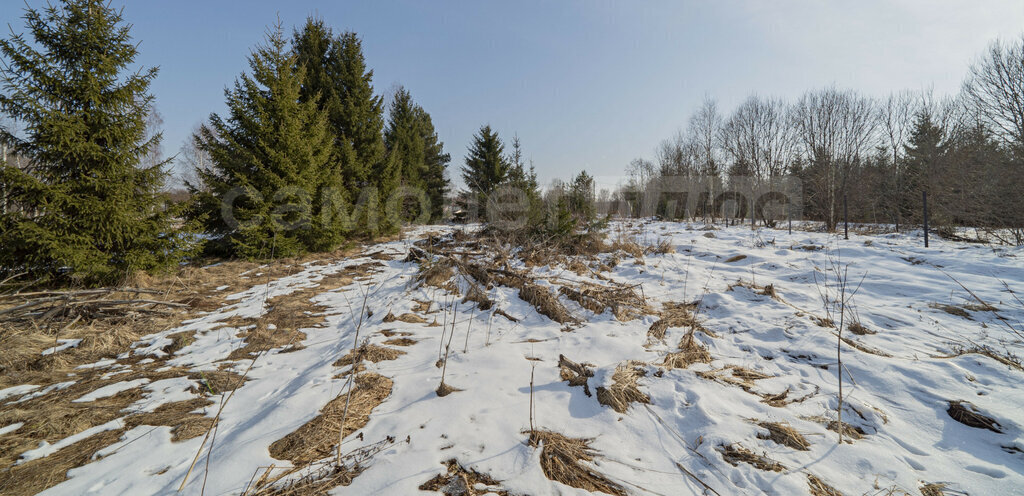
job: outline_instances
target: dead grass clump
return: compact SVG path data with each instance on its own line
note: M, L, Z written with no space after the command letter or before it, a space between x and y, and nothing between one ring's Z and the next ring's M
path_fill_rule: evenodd
M737 466L741 462L751 465L758 469L766 471L779 472L786 470L782 464L763 455L758 455L749 450L741 445L735 443L728 445L723 445L718 448L724 460L734 466Z
M740 366L731 366L731 372L732 376L743 381L752 381L770 378L774 376Z
M634 286L617 285L607 286L584 283L577 288L571 288L566 286L560 287L559 292L594 313L599 314L610 308L618 321L627 321L636 318L645 313L651 313L644 298L635 291Z
M747 281L740 279L735 283L728 286L727 290L732 291L737 287L743 287L749 289L757 294L769 297L778 301L782 301L782 299L779 295L774 285L770 284L763 286Z
M552 320L558 323L563 323L575 322L575 320L564 306L550 290L546 288L530 282L523 282L520 288L519 297L536 308L539 313L548 317Z
M877 332L870 329L863 325L859 322L852 322L847 326L847 330L852 333L856 335L867 335L876 334Z
M398 321L408 323L427 323L426 319L420 316L413 313L404 313L396 317L393 313L389 312L383 319L383 322L388 323Z
M208 416L190 412L210 406L213 402L205 398L194 398L194 399L170 403L159 406L152 412L129 416L125 423L128 430L140 425L159 426L172 426L172 442L177 442L194 438L205 434L212 424L214 419Z
M628 409L631 402L650 403L650 396L639 390L638 379L646 375L646 371L640 362L631 362L617 366L612 378L613 384L608 387L598 387L596 391L598 402L603 405L612 407L616 412L625 413Z
M832 319L811 315L810 317L813 322L820 327L829 328L835 328L835 324Z
M479 310L488 310L493 307L493 302L487 295L484 290L479 287L475 284L471 284L462 302L476 302Z
M1004 365L1017 370L1024 371L1024 365L1019 357L1008 352L1001 353L986 345L975 345L968 348L960 346L954 346L954 354L944 357L946 358L968 354L976 354L988 357Z
M418 487L419 490L439 492L447 496L475 496L484 494L502 496L508 496L508 492L500 489L500 482L485 474L464 467L455 459L451 459L444 462L447 469L446 473L439 474Z
M947 304L931 303L929 307L941 310L949 314L960 317L964 318L971 319L969 312L963 308L959 306L951 305Z
M454 273L451 263L446 260L432 263L423 263L419 274L416 279L428 286L439 288L456 294L459 290L452 280Z
M432 301L413 300L415 304L412 308L413 312L424 313L429 313L433 305Z
M163 352L169 355L173 355L178 351L191 344L195 341L195 331L184 331L182 332L176 333L166 336L173 341L162 349Z
M670 368L685 368L694 363L711 363L711 356L706 347L700 344L694 337L694 332L691 330L680 342L678 351L667 354L664 360L663 365Z
M809 450L810 443L797 431L787 423L761 421L757 425L767 430L769 434L762 434L760 433L756 436L761 439L768 439L778 444L786 446L796 450L805 451Z
M368 421L372 410L380 404L390 395L393 384L392 379L373 373L363 373L355 377L351 397L348 401L348 410L342 427L342 418L345 413L347 393L343 393L326 404L319 415L294 431L270 445L269 450L271 456L276 459L289 461L296 465L306 464L330 456L339 439L363 427Z
M644 250L640 245L633 241L621 236L611 242L608 247L610 251L622 251L639 260L643 258Z
M657 254L670 254L676 252L675 246L672 244L670 239L664 239L653 245L648 247L646 251Z
M842 496L842 493L812 474L807 474L809 488L811 496Z
M588 363L577 363L560 354L558 363L561 380L567 381L569 386L577 387L582 386L587 397L592 396L588 383L588 378L593 377L594 373L588 367Z
M852 339L846 337L842 337L841 340L848 345L860 351L871 354L884 357L892 357L892 355L880 350L863 344L859 342Z
M724 263L732 263L737 262L743 260L747 258L747 256L743 254L740 254L733 256L725 260Z
M260 319L255 326L242 331L239 336L245 339L245 345L232 351L226 359L231 360L237 360L251 358L253 354L259 353L273 349L291 346L295 349L301 349L301 345L296 345L307 337L304 333L294 329L281 328L264 319Z
M417 340L405 337L401 337L385 340L382 344L397 346L410 346L418 342Z
M673 327L681 328L688 327L692 329L696 329L709 334L697 321L694 312L696 305L692 303L685 303L665 302L663 306L660 319L652 324L648 331L648 337L657 340L663 340L668 328Z
M63 448L45 457L0 470L0 494L15 496L27 496L37 494L66 480L68 471L90 463L97 452L119 441L125 431L120 429L99 433Z
M617 496L627 496L626 491L622 486L608 479L598 472L583 464L583 462L591 462L598 453L589 446L590 439L570 438L556 432L540 430L529 431L529 446L536 447L541 446L541 467L547 479L591 492L600 492Z
M853 426L844 422L842 423L833 420L826 423L826 429L839 433L840 425L842 429L842 434L844 441L852 443L852 440L860 440L866 435L865 431L859 426Z
M1002 433L1000 424L994 419L983 414L971 403L964 401L949 401L949 406L946 411L953 419L965 425L976 428L985 429L998 433Z
M349 352L334 363L333 365L337 367L348 366L366 360L374 363L386 360L393 360L406 353L404 351L368 343L364 344Z
M444 397L454 392L462 391L464 389L457 388L450 385L442 381L438 387L435 391L438 397Z
M921 486L920 489L922 496L943 496L946 494L944 490L948 484L942 483L926 483Z
M244 380L240 374L225 370L208 370L193 372L188 375L189 379L199 382L200 390L194 392L202 394L216 395L230 391L240 386Z

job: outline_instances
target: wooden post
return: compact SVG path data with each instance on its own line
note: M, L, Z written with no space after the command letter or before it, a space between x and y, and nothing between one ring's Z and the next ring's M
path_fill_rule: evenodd
M929 235L928 218L927 195L927 191L922 191L923 207L923 216L924 238L924 244L926 248L929 247Z
M844 192L843 204L844 222L844 239L849 240L848 233L848 215L847 200L847 196Z

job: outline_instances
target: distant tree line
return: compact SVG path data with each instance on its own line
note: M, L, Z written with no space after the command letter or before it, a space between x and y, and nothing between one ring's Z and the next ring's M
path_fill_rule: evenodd
M928 192L932 222L944 233L955 237L955 226L979 227L1009 243L1024 244L1024 108L1024 37L1008 43L996 41L971 69L960 94L947 98L936 98L929 92L899 92L876 100L853 91L831 87L807 92L794 102L753 94L728 115L722 113L713 99L707 98L690 119L685 130L659 144L653 160L638 158L629 165L627 184L615 195L619 212L644 213L638 199L663 185L666 177L701 177L710 193L691 210L667 212L668 202L660 201L656 214L677 217L715 217L752 218L766 225L785 217L785 209L769 210L750 205L751 200L730 211L717 210L713 199L731 184L749 185L797 178L802 186L802 204L797 206L804 219L824 221L830 230L842 221L844 198L850 221L892 224L902 226L922 223L922 192Z

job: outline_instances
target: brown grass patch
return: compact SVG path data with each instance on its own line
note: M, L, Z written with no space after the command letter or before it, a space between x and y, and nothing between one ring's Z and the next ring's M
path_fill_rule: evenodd
M400 356L405 354L404 351L368 343L365 343L354 350L351 350L333 364L336 367L348 366L366 360L375 363L380 361L397 359Z
M508 492L500 488L501 482L470 468L463 467L456 459L451 459L444 462L447 469L446 473L439 474L418 487L419 490L439 492L447 496L475 496L485 494L493 494L499 496L508 496ZM488 487L479 490L479 485Z
M198 409L207 407L214 402L204 398L194 398L194 399L170 403L162 405L150 412L131 416L126 419L125 423L128 430L140 425L161 426L172 426L172 442L177 442L194 438L205 434L212 425L214 418L201 414L190 413Z
M946 494L945 491L947 484L943 483L927 483L920 486L920 489L922 496L943 496Z
M853 322L848 325L847 328L848 331L856 335L867 335L876 334L877 332L870 329L863 325L859 322Z
M739 254L731 257L725 260L724 263L732 263L737 262L743 260L747 258L747 256L743 254Z
M947 412L951 418L965 425L976 428L985 429L998 433L1002 433L1000 424L994 419L985 415L972 404L965 401L949 401Z
M928 305L931 308L937 309L949 314L967 319L971 319L969 312L963 308L959 306L952 305L946 304L932 303Z
M811 496L842 496L842 493L812 474L807 474L809 488Z
M548 317L555 322L563 324L576 321L564 306L550 290L534 283L524 281L519 288L519 298L532 305L539 313Z
M0 493L12 496L25 496L37 494L66 480L68 470L90 463L95 453L119 441L124 432L123 428L96 434L78 442L65 447L45 457L0 470Z
M589 446L591 439L570 438L556 432L540 430L529 431L529 445L535 447L542 446L541 457L541 468L548 479L591 492L600 492L617 496L627 496L626 491L622 486L608 479L595 470L587 466L582 462L592 462L598 453Z
M625 413L628 409L631 402L650 403L650 396L639 390L638 379L645 376L646 372L641 362L630 361L618 366L612 376L613 384L608 387L597 387L596 393L598 402L603 405L609 406L619 413Z
M340 395L326 404L319 415L291 433L271 444L269 448L270 455L276 459L289 461L296 465L309 463L330 456L339 439L339 433L342 438L365 426L373 409L383 402L390 395L393 384L392 379L373 373L363 373L355 377L347 414L342 427L342 420L348 396L347 392Z
M392 322L399 321L407 323L427 323L426 319L420 316L413 313L404 313L396 317L393 313L389 312L383 319L383 322L388 323Z
M702 345L695 339L693 329L680 342L678 351L667 354L662 364L669 368L685 368L694 363L711 363L711 356L706 347Z
M760 470L766 471L779 472L786 470L782 464L763 455L756 454L741 445L736 443L729 445L721 445L718 449L724 460L734 466L737 466L741 462L751 465Z
M639 260L643 259L644 250L641 246L632 240L631 240L621 236L613 240L608 246L609 251L619 251L624 252Z
M452 280L455 274L450 262L444 261L429 263L423 260L417 280L428 286L435 287L453 293L458 293L458 289Z
M763 421L756 424L767 430L767 434L760 433L756 436L760 439L765 439L770 440L778 444L786 446L796 450L805 451L809 450L810 444L805 437L788 424L785 423Z
M661 314L661 318L650 326L648 333L648 337L656 340L660 340L664 339L667 329L671 327L682 328L686 327L702 331L709 335L712 335L702 327L697 320L694 314L697 305L693 303L687 303L665 302Z
M386 340L382 343L386 345L401 346L410 346L418 342L418 340L413 339L405 337L395 338Z
M878 349L870 347L852 339L843 336L842 341L848 345L860 351L871 354L884 357L892 357L892 355Z

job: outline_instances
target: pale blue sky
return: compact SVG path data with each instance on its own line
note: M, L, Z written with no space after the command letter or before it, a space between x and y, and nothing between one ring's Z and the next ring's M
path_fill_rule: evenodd
M289 31L311 14L318 14L337 30L352 30L362 36L367 63L374 69L374 86L380 94L401 83L431 115L452 159L451 178L456 179L473 132L488 122L507 140L517 132L543 183L585 169L598 176L616 176L636 156L650 156L657 143L679 129L706 94L716 98L726 113L752 92L791 99L808 89L834 84L881 97L891 90L933 88L938 95L957 91L968 66L994 38L1019 36L1024 30L1024 2L1019 0L991 1L720 1L710 2L624 1L378 1L354 2L177 0L173 1L115 0L114 5L125 5L125 18L134 25L133 34L140 43L142 65L160 65L160 74L152 88L165 121L165 153L175 153L192 128L214 111L224 112L223 90L246 67L246 57L278 15ZM20 0L3 0L0 22L22 31Z

